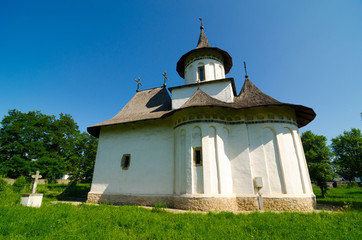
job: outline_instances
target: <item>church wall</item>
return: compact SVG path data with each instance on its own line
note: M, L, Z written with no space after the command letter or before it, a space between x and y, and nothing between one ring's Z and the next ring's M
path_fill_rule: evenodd
M231 82L229 81L217 81L219 82L215 82L212 84L206 84L194 85L186 86L182 88L178 88L172 89L172 109L177 109L181 107L196 91L199 88L206 93L212 97L221 101L228 102L232 102L234 97Z
M221 111L225 114L221 114L214 107L209 115L207 108L196 113L189 109L184 111L190 117L184 118L181 113L175 115L176 122L181 127L176 127L175 131L182 129L187 132L193 127L197 126L201 128L203 153L205 160L203 165L204 171L204 194L218 195L237 194L235 195L257 194L257 190L254 186L254 177L262 177L263 185L260 192L266 196L278 196L288 194L297 195L312 194L308 172L297 126L294 121L295 117L294 112L288 108L278 107L261 108L241 111L230 110L229 115L225 109Z
M102 127L100 135L93 179L91 193L118 194L173 194L174 180L173 174L174 170L173 154L173 134L172 127L164 120L161 125L159 120L141 124L131 124L114 126ZM121 164L122 154L131 154L129 170L121 170Z
M185 85L195 83L197 83L198 77L198 67L204 66L205 70L205 80L203 81L208 81L225 78L225 71L222 63L219 61L215 59L208 59L206 56L205 58L197 60L189 64L185 69Z
M217 145L219 161L219 173L220 171L219 178L220 186L219 193L222 194L232 194L233 192L233 188L232 175L230 159L229 154L229 130L228 128L224 126L225 127L220 126L218 129L217 140Z
M230 131L229 142L231 170L232 174L233 189L233 193L248 194L254 194L253 179L251 173L251 163L249 151L249 147L248 130L246 124L239 124L237 125L230 126Z
M281 161L283 168L283 172L285 179L285 188L287 194L299 194L303 193L299 164L298 163L298 157L296 151L292 133L290 129L291 126L278 126L277 131L280 133L277 135L277 139L280 145Z
M266 163L266 158L263 146L264 142L262 131L263 131L264 124L251 124L247 126L248 130L249 142L249 149L251 164L252 173L252 178L258 177L262 177L263 185L260 191L261 194L271 194L270 187L270 183L269 178L268 171ZM254 193L257 193L258 191L256 187L254 187Z

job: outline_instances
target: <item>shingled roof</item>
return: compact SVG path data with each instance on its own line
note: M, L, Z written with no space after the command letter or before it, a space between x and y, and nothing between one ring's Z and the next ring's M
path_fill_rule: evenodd
M248 77L246 77L244 84L238 96L234 98L234 104L239 108L256 106L276 104L280 104L282 103L264 93L250 81Z
M200 89L197 89L193 95L179 108L181 109L191 107L211 106L230 107L231 107L231 105L227 103L223 102L212 97L207 94Z
M210 45L206 36L203 29L204 29L203 25L201 25L200 29L201 29L198 43L196 49L206 47L210 47Z
M288 106L294 109L295 111L298 127L302 127L306 125L315 118L316 115L313 109L300 105L289 104L280 102L264 93L258 88L247 78L246 78L239 95L234 98L234 103L227 103L214 98L205 93L201 89L197 89L193 95L178 109L172 110L172 101L165 87L160 87L138 92L136 94L124 108L115 116L111 119L87 128L88 132L95 137L99 137L100 127L103 126L119 124L153 119L157 119L169 116L175 112L186 108L197 107L220 107L236 109L243 109L262 106Z
M165 114L171 111L172 107L171 99L165 87L160 87L137 92L136 94L120 112L111 119L87 128L87 130L90 134L94 136L99 137L100 127L103 126L132 122L143 120L156 119L161 118Z

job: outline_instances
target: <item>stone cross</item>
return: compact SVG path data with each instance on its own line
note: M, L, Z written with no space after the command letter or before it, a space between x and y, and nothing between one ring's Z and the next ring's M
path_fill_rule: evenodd
M39 179L43 177L40 175L39 176L39 171L36 171L36 175L32 175L32 179L33 178L35 179L33 184L32 193L33 194L37 193L36 192L36 189L38 182Z
M139 79L135 79L135 80L137 84L137 88L136 92L139 92L139 86L143 86L142 85L140 81L140 77L137 78Z
M162 74L164 77L164 84L162 85L166 86L166 82L168 79L166 75L166 72L162 73Z

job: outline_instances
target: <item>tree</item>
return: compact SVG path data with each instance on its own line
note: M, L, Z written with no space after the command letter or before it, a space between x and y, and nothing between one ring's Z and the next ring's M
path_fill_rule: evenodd
M98 139L92 136L87 133L83 133L78 137L76 145L75 143L77 155L74 155L70 160L72 164L72 180L74 181L91 182L93 175L95 161L98 141Z
M97 144L97 140L86 133L81 133L78 126L72 117L68 114L60 114L58 119L52 115L48 116L38 111L31 111L24 113L14 109L9 111L7 116L5 116L1 122L0 135L0 175L5 175L9 177L16 178L22 175L27 175L32 171L39 170L44 177L50 181L54 180L56 176L60 176L66 173L77 176L77 179L87 179L88 182L93 173L93 168L90 172L89 168L94 167L95 153Z
M336 156L334 162L337 169L338 174L339 174L346 179L353 181L357 177L362 178L362 137L361 130L353 128L349 131L345 131L340 135L332 139L332 143L331 146L333 151Z
M327 182L333 180L333 170L331 166L331 152L329 148L326 143L327 140L325 136L321 135L316 135L309 131L305 131L301 137L309 171L311 179L311 181L315 183L321 190L322 198L324 198L327 191Z

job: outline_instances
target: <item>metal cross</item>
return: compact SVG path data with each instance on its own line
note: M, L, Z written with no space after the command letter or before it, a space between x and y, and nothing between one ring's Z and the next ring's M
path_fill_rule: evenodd
M39 176L39 171L36 171L36 175L32 175L32 179L33 178L35 179L33 184L32 193L33 194L37 193L36 192L36 189L38 182L39 179L43 177L40 175Z
M164 84L162 85L166 86L166 81L168 81L168 79L166 75L166 72L162 73L162 74L164 77Z
M203 24L202 19L200 16L199 19L201 23L200 29L203 29L204 28Z
M139 90L139 86L143 86L142 85L140 81L140 77L137 78L139 79L135 79L135 80L137 84L137 88L136 92L137 92L141 91Z
M248 77L247 73L246 62L244 60L244 66L245 74L245 78L247 78Z

